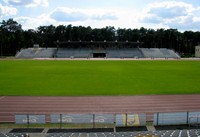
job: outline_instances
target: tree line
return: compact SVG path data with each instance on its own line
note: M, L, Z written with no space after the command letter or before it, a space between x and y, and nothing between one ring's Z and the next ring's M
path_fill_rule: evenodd
M116 41L114 40L123 41L137 41L145 43L141 46L144 48L165 48L172 49L179 53L180 55L185 56L193 56L195 52L195 48L200 42L200 31L195 32L191 31L180 32L176 29L156 29L158 30L151 29L147 29L143 27L139 29L134 29L116 28L109 26L102 28L91 28L90 26L86 27L82 26L63 25L55 26L51 25L47 26L40 26L36 29L32 29L24 30L22 29L22 25L12 19L8 19L7 21L3 20L0 25L0 39L1 37L0 44L1 48L0 49L1 56L13 56L22 48L26 48L33 47L34 44L38 44L42 47L56 47L55 42L56 40L63 41L81 41L79 40L86 41L105 41L103 40L110 41Z

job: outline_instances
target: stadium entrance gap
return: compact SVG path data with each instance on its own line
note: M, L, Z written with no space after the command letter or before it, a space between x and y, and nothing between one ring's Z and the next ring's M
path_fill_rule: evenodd
M93 58L105 58L106 57L106 53L93 53Z

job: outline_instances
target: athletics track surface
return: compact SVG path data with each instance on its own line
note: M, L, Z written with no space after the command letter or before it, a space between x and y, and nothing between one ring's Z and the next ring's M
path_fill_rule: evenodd
M192 95L159 95L137 96L92 96L70 97L45 97L47 96L42 97L36 96L38 97L30 96L0 96L0 122L7 122L9 121L14 122L14 114L44 114L48 116L51 114L110 114L123 114L128 113L132 114L145 113L147 114L147 120L152 120L153 116L153 113L158 112L177 112L196 111L200 111L200 94L196 94Z

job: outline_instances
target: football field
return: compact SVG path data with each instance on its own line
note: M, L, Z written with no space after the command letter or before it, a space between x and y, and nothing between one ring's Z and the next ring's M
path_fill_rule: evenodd
M0 96L14 95L21 96L75 96L118 95L135 95L170 94L200 94L200 87L199 85L200 81L200 61L163 60L165 61L153 60L140 60L136 61L130 60L113 60L115 61L107 60L0 60Z

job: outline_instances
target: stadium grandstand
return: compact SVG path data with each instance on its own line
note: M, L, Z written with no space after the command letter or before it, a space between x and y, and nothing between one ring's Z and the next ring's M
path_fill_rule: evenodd
M23 49L16 54L16 58L174 58L178 59L181 57L171 49L161 48L139 48L141 47L143 43L141 42L134 42L124 41L126 42L116 41L56 41L55 44L56 44L56 48L38 48L40 47Z

